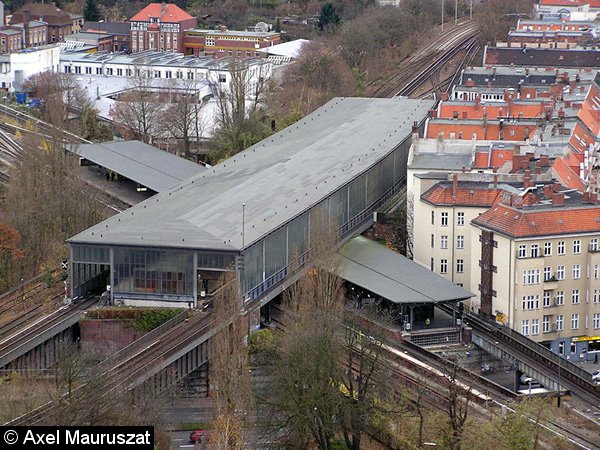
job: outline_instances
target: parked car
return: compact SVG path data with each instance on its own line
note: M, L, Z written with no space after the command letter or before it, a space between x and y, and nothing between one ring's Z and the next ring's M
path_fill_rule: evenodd
M195 444L195 443L199 443L201 444L206 442L207 435L207 431L205 430L195 430L191 432L190 437L190 441Z
M593 373L592 374L592 382L597 385L600 385L600 370L597 371Z

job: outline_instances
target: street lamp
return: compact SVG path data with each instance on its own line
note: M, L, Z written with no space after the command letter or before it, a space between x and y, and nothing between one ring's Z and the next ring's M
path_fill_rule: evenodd
M557 332L558 340L558 349L557 353L558 357L558 371L557 376L558 374L557 381L558 387L557 392L558 390L557 399L557 407L560 408L561 402L561 361L560 348L561 344L560 337L560 330L557 322L555 325L555 331Z

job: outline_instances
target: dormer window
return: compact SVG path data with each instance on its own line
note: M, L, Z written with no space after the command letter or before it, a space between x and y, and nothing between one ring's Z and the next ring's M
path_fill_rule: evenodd
M150 20L149 18L150 23L159 23L159 18L155 17L150 17Z

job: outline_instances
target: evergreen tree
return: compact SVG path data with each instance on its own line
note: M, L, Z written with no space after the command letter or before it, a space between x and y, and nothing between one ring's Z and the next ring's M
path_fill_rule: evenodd
M86 0L86 2L83 15L86 22L89 21L98 21L102 18L98 7L97 0Z
M275 27L274 31L278 33L281 33L280 19L278 18L277 18Z
M318 21L318 26L321 31L330 26L335 27L339 25L341 21L341 18L335 6L331 3L327 3L323 5L320 13Z

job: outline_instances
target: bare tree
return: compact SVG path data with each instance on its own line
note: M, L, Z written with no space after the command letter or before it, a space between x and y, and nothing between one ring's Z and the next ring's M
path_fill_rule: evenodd
M218 109L215 136L217 147L217 159L231 156L264 138L264 125L261 121L260 113L268 84L267 80L270 74L270 63L263 60L246 60L234 58L229 58L221 70L215 69L211 75L211 81L217 92Z
M205 122L201 115L202 99L198 97L198 82L192 78L185 80L177 80L176 84L172 85L166 100L167 106L164 111L162 122L168 133L175 139L179 141L183 144L184 153L186 157L190 156L193 142L198 145L200 141L201 135L205 127Z
M448 429L444 434L444 438L450 450L458 450L462 449L462 443L468 416L472 395L472 388L469 386L465 392L464 385L460 384L458 380L458 376L460 369L459 361L451 360L446 367L446 374L447 396L448 400L446 412L448 421Z
M152 77L152 68L141 65L134 68L135 75L129 78L127 90L119 96L115 104L111 107L110 114L111 118L120 125L125 136L132 139L137 139L149 144L159 131L162 114L161 100Z
M244 445L242 437L242 425L252 402L251 385L248 363L248 350L244 342L248 334L248 322L240 313L240 303L241 297L239 281L236 276L235 272L226 272L222 280L221 287L215 294L213 300L215 321L223 328L211 339L210 366L210 378L215 395L215 416L213 421L214 431L210 437L210 442L219 449L228 450L242 449Z
M69 130L69 113L81 107L81 105L89 102L85 92L79 84L77 80L73 75L64 73L47 71L29 77L25 82L23 87L31 96L41 100L41 106L39 112L40 118L44 121L56 127Z

